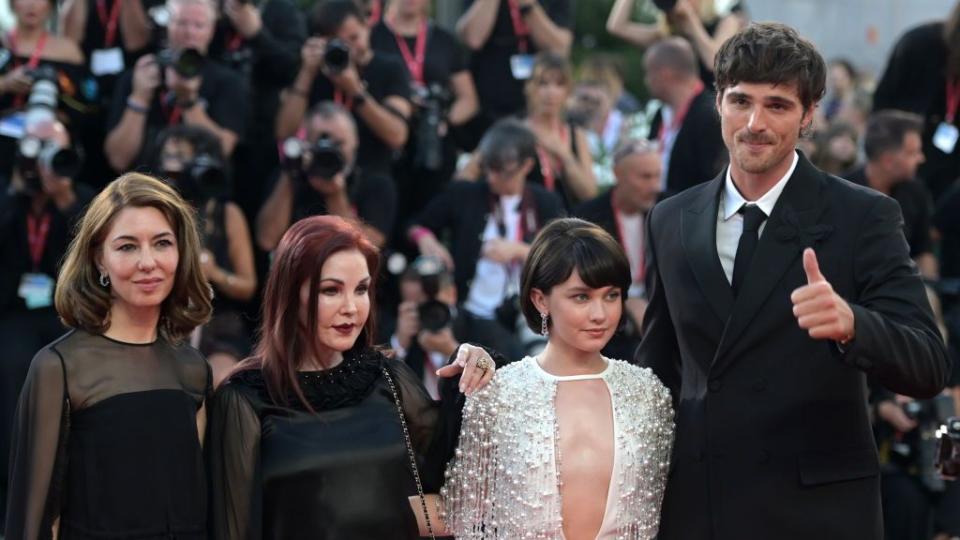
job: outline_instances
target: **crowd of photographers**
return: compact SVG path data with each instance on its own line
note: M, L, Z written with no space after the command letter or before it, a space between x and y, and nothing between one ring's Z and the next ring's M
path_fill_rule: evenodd
M595 54L574 70L571 61L573 0L466 0L453 32L430 20L430 0L318 0L302 5L290 0L68 0L10 0L16 23L2 38L0 63L0 339L7 351L0 376L0 456L9 450L9 424L31 357L64 331L51 305L58 265L70 237L72 222L100 187L123 171L142 170L169 180L197 207L204 244L202 267L216 294L214 319L193 338L220 378L249 351L258 313L259 287L279 239L292 223L311 214L334 214L358 219L387 262L378 291L380 343L387 343L436 391L435 369L465 340L488 345L515 359L540 350L544 338L527 331L518 311L519 271L533 237L551 218L573 214L601 224L625 247L634 275L622 328L605 353L632 359L646 307L644 218L653 203L722 172L726 158L713 91L712 60L721 43L748 23L742 2L615 0L607 21L608 32L640 48L649 102L642 104L626 90L617 59ZM889 194L901 203L910 250L927 280L947 338L960 337L960 171L956 114L960 89L945 83L944 67L960 76L960 3L948 20L911 31L898 44L876 89L845 60L832 61L828 95L803 149L821 168ZM956 392L922 403L874 389L878 439L886 461L884 492L890 538L931 538L935 532L960 536L960 496L930 470L933 431L957 408ZM637 22L638 4L654 22Z

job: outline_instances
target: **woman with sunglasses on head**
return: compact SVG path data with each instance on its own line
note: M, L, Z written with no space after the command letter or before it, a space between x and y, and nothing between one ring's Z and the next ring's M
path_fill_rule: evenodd
M430 446L439 411L415 374L401 361L390 359L372 346L375 279L378 274L379 254L358 226L336 216L313 216L295 223L280 240L266 284L260 340L254 356L241 363L216 394L211 406L208 446L212 501L212 538L406 539L418 538L416 521L407 498L423 493L418 465ZM439 375L449 377L463 372L459 386L469 393L487 383L493 375L493 361L484 350L464 344L458 351L455 363L440 370Z

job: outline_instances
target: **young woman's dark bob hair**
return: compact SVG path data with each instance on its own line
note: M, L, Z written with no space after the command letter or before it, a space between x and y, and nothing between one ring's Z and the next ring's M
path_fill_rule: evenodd
M521 273L521 308L528 325L535 333L541 330L541 316L531 300L532 289L538 289L546 295L555 286L566 281L576 269L582 281L592 289L613 286L621 288L621 298L625 299L632 280L629 261L623 249L611 235L595 224L576 218L563 218L552 221L536 236Z

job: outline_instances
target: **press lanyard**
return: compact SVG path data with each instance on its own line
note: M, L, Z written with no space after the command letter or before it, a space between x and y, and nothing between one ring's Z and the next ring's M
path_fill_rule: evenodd
M34 271L38 270L41 262L47 239L50 227L51 217L50 212L45 212L38 222L38 218L32 214L27 214L28 240L28 245L31 259Z
M118 26L118 21L122 0L115 0L108 16L106 5L106 0L97 0L97 9L100 20L105 29L105 34L104 45L106 49L112 48L115 40Z
M227 51L234 52L240 49L243 43L244 37L238 32L228 32L227 34L230 36L227 42Z
M161 101L161 107L164 115L167 119L167 125L172 126L178 124L182 115L182 110L180 106L174 105L171 109L167 104L170 100L170 94L168 93Z
M678 110L670 126L671 131L678 131L688 113L694 99L704 91L704 85L702 81L696 81L696 85L692 97ZM662 146L666 133L666 124L662 121L658 133L658 139Z
M954 122L960 101L960 80L950 82L949 79L946 84L946 114L945 119L946 123L951 124Z
M540 162L540 169L544 184L547 190L553 192L556 186L556 182L558 175L554 173L554 168L551 163L551 156L538 144L537 149L538 158ZM562 126L558 131L559 138L565 145L568 141L568 132Z
M334 101L338 104L343 106L347 109L352 111L353 101L352 96L346 96L340 89L334 88Z
M415 46L415 52L412 53L404 37L395 32L394 35L399 49L409 71L412 79L421 86L425 84L424 77L425 56L428 28L428 23L425 19L421 24L416 37Z
M523 19L517 0L507 0L511 18L514 33L518 41L518 51L522 54L526 54L529 48L528 39L530 32L528 27Z
M633 274L633 283L643 283L645 275L645 255L643 245L643 240L641 234L637 252L638 267ZM611 205L620 241L625 251L629 250L631 246L627 246L627 239L621 213L614 203L613 195L611 198Z

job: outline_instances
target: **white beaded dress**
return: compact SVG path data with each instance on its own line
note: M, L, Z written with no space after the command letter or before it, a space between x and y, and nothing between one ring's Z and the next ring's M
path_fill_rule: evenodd
M567 377L555 376L545 371L534 357L529 357L500 369L490 385L466 399L458 446L445 474L441 513L448 529L457 539L564 539L562 494L577 486L563 485L566 472L563 451L592 456L590 448L577 448L560 439L565 413L558 404L558 387L583 381L604 381L610 401L573 403L575 408L594 408L612 419L612 441L605 441L613 452L605 506L596 539L651 539L656 536L673 438L673 412L669 392L650 370L616 360L606 360L608 366L598 374Z

